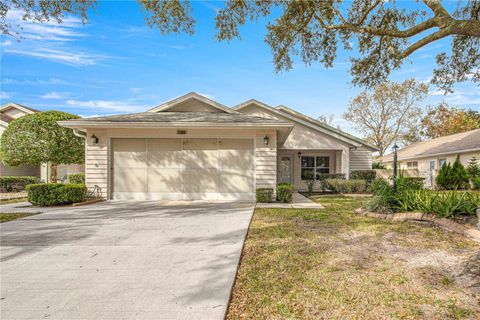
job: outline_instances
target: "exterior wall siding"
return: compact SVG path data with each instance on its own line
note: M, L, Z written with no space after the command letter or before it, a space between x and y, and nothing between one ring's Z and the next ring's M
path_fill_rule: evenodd
M271 188L275 189L277 182L277 138L275 130L257 130L255 137L255 184L256 188ZM269 136L269 142L268 146L265 146L264 141L265 136Z
M357 148L356 150L354 149L350 150L350 171L359 170L371 170L372 168L372 160L371 151L365 148Z

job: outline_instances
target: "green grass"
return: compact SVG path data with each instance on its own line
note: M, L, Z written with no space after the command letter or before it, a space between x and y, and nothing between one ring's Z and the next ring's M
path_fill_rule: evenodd
M27 198L25 197L23 198L19 198L4 200L0 200L0 205L5 204L13 203L26 202L27 200Z
M250 227L227 316L228 319L410 319L475 318L479 315L478 296L457 284L443 266L431 265L426 268L423 262L436 261L439 252L447 257L459 257L480 249L478 244L463 237L426 226L407 223L396 223L360 216L352 213L355 208L362 206L368 199L331 195L327 196L313 196L312 199L324 205L326 209L257 209Z
M8 213L4 213L0 212L0 223L2 223L22 218L29 216L35 215L41 213L41 212L33 212L28 213L22 212Z

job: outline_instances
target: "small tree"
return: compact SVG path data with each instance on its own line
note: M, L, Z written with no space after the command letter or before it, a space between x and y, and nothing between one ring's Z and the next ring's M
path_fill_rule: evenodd
M2 134L0 144L0 154L3 162L8 165L12 166L25 165L39 165L43 163L50 163L50 182L56 182L57 170L57 164L66 164L83 163L84 159L84 140L74 135L71 129L60 127L56 121L75 119L80 117L75 115L58 111L47 111L24 116L11 122L7 128Z
M461 162L459 157L458 155L452 167L452 177L453 187L454 189L465 188L469 183L469 177L467 172L465 168Z
M312 193L316 180L315 181L315 176L314 172L310 171L306 171L304 175L304 179L307 185L308 191L310 193Z
M436 178L436 183L438 188L443 189L449 189L451 185L451 171L452 169L450 163L444 163L439 171L439 172Z
M475 179L479 177L480 177L480 163L479 165L478 160L475 156L471 158L467 167L466 170L472 183L477 180Z

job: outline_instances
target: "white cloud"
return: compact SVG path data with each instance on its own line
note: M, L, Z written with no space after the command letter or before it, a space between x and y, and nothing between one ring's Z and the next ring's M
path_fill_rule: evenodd
M69 16L63 18L61 23L59 23L54 19L42 22L35 22L31 19L23 20L23 12L20 10L9 10L5 19L8 24L9 22L14 32L18 32L23 39L46 41L73 41L85 35L78 30L83 26L81 20L75 17Z
M10 99L11 97L11 95L9 93L5 92L0 92L0 99Z
M207 98L212 100L216 100L216 97L213 95L205 93L201 93L199 92L198 94L203 96Z
M67 93L60 93L53 91L51 91L41 96L41 98L46 99L57 100L64 99L70 95Z
M6 40L1 43L2 47L4 47L12 45L12 41L8 40Z
M71 51L60 50L47 48L38 48L33 50L15 49L6 49L4 54L13 54L37 58L44 59L72 66L87 66L95 64L99 61L108 58L107 56L103 56L101 55L84 53L76 51L75 52Z
M125 112L141 112L146 110L148 106L133 103L130 101L123 101L101 100L92 100L84 101L71 99L66 101L66 104L70 106L75 107L87 108L93 110L97 112L102 111Z
M132 87L130 89L129 87L129 92L136 94L138 94L142 92L143 90L142 88Z

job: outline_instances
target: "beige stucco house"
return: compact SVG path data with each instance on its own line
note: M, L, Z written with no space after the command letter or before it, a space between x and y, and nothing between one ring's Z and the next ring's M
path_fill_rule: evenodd
M425 182L428 187L435 187L435 179L441 166L445 163L453 163L458 155L462 164L466 167L473 156L480 160L480 129L476 129L471 131L460 133L420 142L404 147L398 151L399 169L418 170L419 176L426 177ZM393 167L393 154L387 154L382 160L389 170Z
M231 108L195 93L190 93L141 113L80 119L59 122L63 126L74 129L77 135L83 135L86 140L86 182L89 189L98 184L105 196L111 199L168 199L172 200L207 199L219 199L254 200L255 188L266 187L274 188L279 182L291 182L298 189L306 189L302 176L308 171L320 173L343 173L348 177L351 170L371 169L371 154L376 148L357 138L282 106L274 108L255 100L250 100Z
M26 106L11 102L10 102L0 106L0 137L8 126L12 121L26 115L35 113L40 111ZM15 167L4 165L0 160L0 176L33 176L40 177L42 181L47 181L49 174L49 167L46 163L39 166L15 166ZM72 164L70 165L59 165L57 169L57 178L60 180L69 174L76 173L83 173L84 169L83 165L78 165Z

